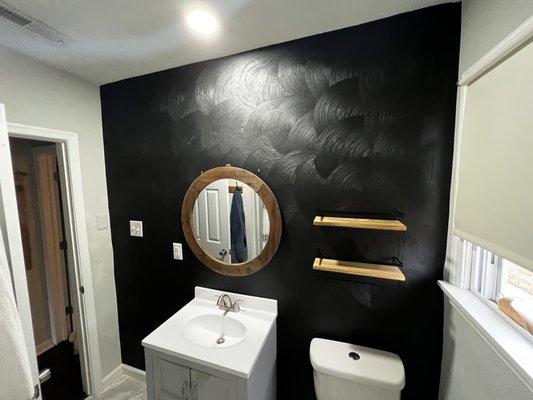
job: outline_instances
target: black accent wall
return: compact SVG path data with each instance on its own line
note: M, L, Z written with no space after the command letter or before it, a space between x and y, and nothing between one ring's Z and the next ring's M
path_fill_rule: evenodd
M312 337L324 337L396 352L405 363L407 384L402 399L437 399L440 370L443 310L437 280L442 278L446 241L460 27L460 5L456 3L439 6L220 59L190 65L102 86L101 91L106 162L123 362L144 370L142 339L192 298L195 285L278 299L278 399L314 399L313 377L308 352ZM185 245L179 213L186 189L202 170L228 163L246 168L264 179L277 197L283 217L283 234L278 252L270 264L257 273L246 277L224 277L202 265ZM314 273L311 265L318 252L334 259L384 261L396 255L403 263L406 283L385 286L378 281L362 282ZM409 231L402 233L313 227L312 222L317 210L340 210L358 212L402 212ZM128 220L143 220L144 238L130 238ZM172 242L184 243L184 261L172 260Z

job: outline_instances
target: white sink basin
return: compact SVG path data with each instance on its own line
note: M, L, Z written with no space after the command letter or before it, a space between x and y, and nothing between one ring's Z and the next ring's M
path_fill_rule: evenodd
M248 379L256 361L263 348L267 346L269 352L275 353L275 331L277 312L277 301L269 299L233 293L227 293L207 288L195 287L195 296L192 300L145 338L142 343L145 348L159 353L163 353L171 357L216 369L230 374ZM217 298L223 294L227 294L233 299L241 300L240 304L241 312L229 312L224 318L222 311L216 305ZM221 335L225 339L222 343L216 344Z
M191 319L185 324L184 331L185 337L191 342L204 347L216 347L214 348L229 347L238 344L246 337L247 329L243 323L229 316L224 316L221 314L202 314Z

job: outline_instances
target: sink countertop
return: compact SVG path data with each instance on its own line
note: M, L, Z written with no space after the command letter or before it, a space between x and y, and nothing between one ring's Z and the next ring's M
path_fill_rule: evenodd
M141 343L145 347L172 356L200 364L242 377L249 378L256 360L267 337L275 322L277 315L277 300L250 296L204 288L195 287L195 298L176 313L145 338ZM226 292L233 300L238 299L245 300L240 305L242 310L236 313L230 312L228 316L243 323L247 330L247 334L241 342L232 346L215 348L201 346L193 343L185 337L184 332L185 325L194 317L207 314L222 315L223 313L216 305L217 297Z

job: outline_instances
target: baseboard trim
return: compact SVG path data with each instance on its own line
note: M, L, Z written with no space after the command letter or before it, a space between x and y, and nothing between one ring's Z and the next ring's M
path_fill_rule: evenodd
M125 364L120 364L103 378L102 382L103 392L106 390L119 380L125 376L129 376L146 382L146 375L145 371L139 369Z
M139 369L128 365L126 364L122 364L122 373L125 375L129 376L145 381L146 379L146 375L145 371Z
M123 373L122 368L122 364L120 364L115 368L102 379L102 384L103 390L105 390L122 377Z

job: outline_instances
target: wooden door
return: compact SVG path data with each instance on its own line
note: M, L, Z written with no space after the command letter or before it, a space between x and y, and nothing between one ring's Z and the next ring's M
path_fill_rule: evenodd
M72 329L66 309L70 306L68 291L70 286L67 277L66 252L64 233L62 223L58 165L55 145L49 146L42 146L34 148L34 158L35 174L41 224L45 266L52 324L52 333L54 344L67 340Z
M42 249L41 228L39 216L36 186L34 174L32 151L33 144L29 141L10 138L10 144L16 191L26 270L36 348L38 356L55 345L52 339L45 271Z

